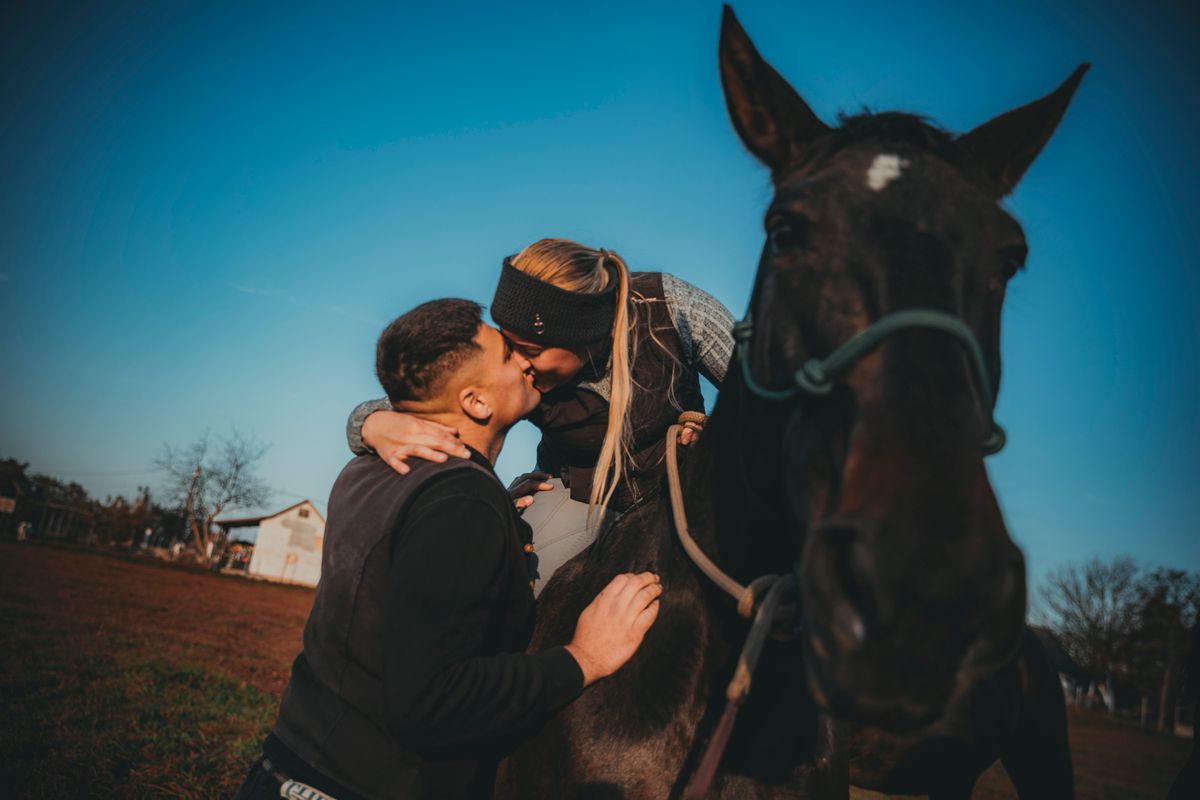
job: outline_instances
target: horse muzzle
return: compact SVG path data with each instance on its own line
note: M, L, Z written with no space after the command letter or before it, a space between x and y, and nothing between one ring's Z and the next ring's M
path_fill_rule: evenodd
M867 722L895 730L906 730L924 726L941 716L956 695L1009 662L1018 648L1025 616L1025 572L1020 552L1006 537L991 547L977 549L974 560L954 559L963 549L930 547L928 557L920 561L879 546L878 532L868 532L863 522L843 519L824 522L809 537L801 570L808 683L818 701L837 716Z

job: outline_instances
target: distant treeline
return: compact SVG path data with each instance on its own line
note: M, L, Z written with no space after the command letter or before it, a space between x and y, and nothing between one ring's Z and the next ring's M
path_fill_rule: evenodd
M149 487L140 487L133 498L106 496L103 501L93 497L77 482L66 482L50 476L30 472L28 463L6 458L0 461L0 497L11 501L0 501L13 510L0 514L0 534L15 536L24 523L25 535L30 538L52 538L100 544L169 546L186 535L184 515L178 508L162 506L154 501Z
M1094 558L1086 562L1062 566L1049 574L1041 588L1044 621L1072 661L1058 668L1082 689L1095 689L1112 709L1123 709L1145 717L1146 724L1170 731L1177 721L1192 723L1196 675L1189 687L1189 655L1196 646L1194 632L1200 612L1200 573L1162 567L1141 567L1131 558L1124 556L1106 560Z

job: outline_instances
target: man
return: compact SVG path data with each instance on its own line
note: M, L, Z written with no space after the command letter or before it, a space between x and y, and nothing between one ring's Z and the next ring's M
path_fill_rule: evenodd
M458 429L471 458L416 462L404 478L375 456L358 456L342 471L331 493L321 579L276 724L264 744L264 758L254 765L237 799L290 796L318 799L321 793L336 800L489 796L497 760L593 682L612 673L633 655L657 613L661 586L652 574L617 576L581 615L571 644L525 655L535 606L529 581L530 535L492 469L509 428L532 410L539 400L526 361L513 353L497 330L481 322L479 305L463 300L437 300L415 308L389 325L377 343L377 376L396 408Z

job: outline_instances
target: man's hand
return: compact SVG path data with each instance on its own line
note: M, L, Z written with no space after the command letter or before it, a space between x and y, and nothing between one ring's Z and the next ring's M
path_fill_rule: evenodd
M627 573L616 576L584 610L579 617L572 642L565 647L579 664L583 673L585 686L616 671L628 661L638 649L646 632L655 620L659 609L659 597L663 590L657 574L646 572L638 574Z
M408 414L392 411L377 411L370 414L363 423L361 434L364 442L401 475L407 474L411 468L404 462L408 457L415 456L430 461L443 462L450 455L463 458L470 458L470 452L458 438L457 430L444 425Z
M530 472L518 476L508 488L508 492L518 510L522 510L532 505L535 500L534 496L537 492L552 490L554 485L549 482L550 474L545 472Z

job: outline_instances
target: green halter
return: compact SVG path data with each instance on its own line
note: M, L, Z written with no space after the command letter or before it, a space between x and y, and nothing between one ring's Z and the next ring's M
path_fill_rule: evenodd
M960 318L945 312L931 309L907 309L886 315L839 346L825 359L809 359L793 376L794 385L785 389L769 389L758 383L753 376L750 365L750 346L754 331L751 312L733 326L733 333L745 384L752 393L765 400L776 401L790 400L798 395L822 396L831 393L836 379L890 336L902 330L916 328L934 329L953 335L965 349L970 360L988 419L988 430L983 442L985 455L991 455L1002 449L1006 441L1006 434L993 418L995 400L984 355L973 332Z

